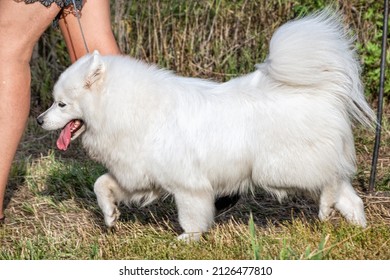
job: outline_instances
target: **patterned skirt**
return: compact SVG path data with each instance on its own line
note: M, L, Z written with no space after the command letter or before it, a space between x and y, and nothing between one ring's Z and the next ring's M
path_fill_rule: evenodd
M71 0L25 0L23 1L27 4L38 2L38 1L45 6L48 7L53 3L55 3L61 8L63 8L69 6L73 4L73 1ZM82 0L75 0L76 8L79 10L81 10L82 6Z
M23 1L27 4L36 3L34 2L39 2L46 7L50 7L52 3L58 4L56 5L62 9L61 11L54 20L53 22L53 26L57 28L58 26L58 21L60 18L65 16L64 8L73 5L73 0L21 0ZM84 0L74 0L77 10L79 10L80 11L82 7L82 1Z

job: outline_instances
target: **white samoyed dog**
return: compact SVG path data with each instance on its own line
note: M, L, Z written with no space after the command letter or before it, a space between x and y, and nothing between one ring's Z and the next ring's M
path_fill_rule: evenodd
M349 222L365 227L366 223L363 203L351 185L351 178L356 171L354 142L352 128L354 120L371 127L375 117L364 97L359 65L353 46L354 41L341 23L339 14L325 11L286 23L277 30L271 39L268 58L251 73L222 83L202 79L181 77L171 72L125 56L102 56L96 51L81 58L63 73L55 85L53 94L54 104L36 119L45 130L63 129L56 145L64 151L71 141L81 134L83 145L91 157L106 166L109 172L97 179L94 189L107 226L113 227L119 216L118 203L138 203L145 205L166 194L172 194L177 206L179 223L185 232L178 237L184 239L197 239L212 226L215 212L214 201L216 197L241 193L260 187L273 194L280 200L290 192L298 189L318 194L320 220L326 219L335 207Z

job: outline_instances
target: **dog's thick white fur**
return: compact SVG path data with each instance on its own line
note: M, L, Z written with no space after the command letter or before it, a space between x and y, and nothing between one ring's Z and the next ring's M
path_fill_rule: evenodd
M121 202L146 204L165 194L172 194L176 201L180 225L185 231L179 238L197 238L212 226L214 217L214 200L216 196L245 192L256 187L262 187L282 200L290 191L298 189L319 194L319 219L326 219L333 208L338 209L348 221L366 227L363 203L350 184L355 171L355 154L352 124L354 119L370 127L375 117L364 98L359 64L352 46L353 42L340 22L340 16L327 10L286 24L276 31L270 43L269 56L253 73L222 83L178 76L173 73L125 56L101 56L97 52L87 55L68 68L60 77L54 88L54 105L37 118L44 129L53 130L64 128L69 121L79 119L70 125L73 139L82 132L82 143L92 157L106 166L109 172L96 180L94 189L107 226L113 227L119 216L117 204Z

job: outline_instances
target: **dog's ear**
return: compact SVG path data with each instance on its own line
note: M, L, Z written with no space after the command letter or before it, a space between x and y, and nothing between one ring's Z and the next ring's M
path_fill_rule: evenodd
M89 65L86 77L85 79L85 83L84 88L89 89L90 89L97 83L102 79L105 71L105 68L104 63L100 54L96 49L91 56L89 60Z

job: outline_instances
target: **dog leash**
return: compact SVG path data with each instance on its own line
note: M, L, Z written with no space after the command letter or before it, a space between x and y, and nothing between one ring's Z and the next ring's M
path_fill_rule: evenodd
M388 0L384 0L383 28L382 41L382 47L380 71L380 83L378 99L377 121L376 128L375 140L371 170L369 186L369 192L373 192L374 188L376 173L376 168L378 159L380 143L381 133L382 114L384 89L385 72L386 62L386 53L387 47L386 47L388 28L388 18L389 2Z
M75 13L78 23L82 37L84 45L85 48L87 53L89 53L89 49L85 38L82 26L80 19L80 12L75 3L75 0L72 0L72 2Z

